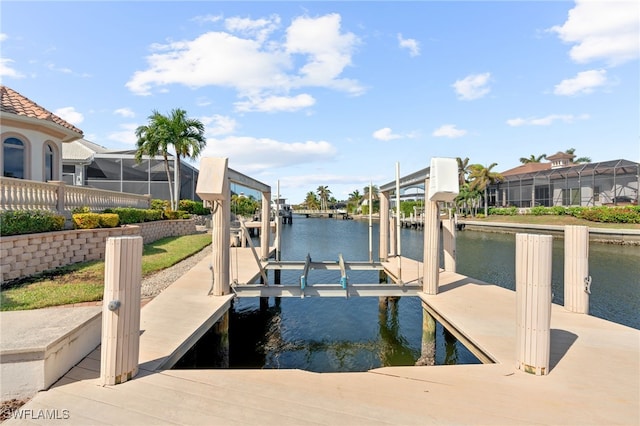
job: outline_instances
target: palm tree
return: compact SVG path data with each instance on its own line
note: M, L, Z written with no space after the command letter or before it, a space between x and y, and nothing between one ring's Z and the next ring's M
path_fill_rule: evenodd
M154 110L148 118L148 124L140 126L136 129L135 134L138 139L136 144L137 148L135 156L136 162L140 163L143 155L156 156L158 153L163 156L169 187L172 209L177 210L180 197L179 189L180 185L181 158L195 159L201 154L206 144L206 140L204 136L204 126L199 120L187 118L185 110L175 108L167 117ZM176 159L176 171L175 175L178 192L174 194L168 159L168 148L172 144L174 148Z
M466 177L469 173L469 158L467 157L463 160L459 157L456 158L458 168L459 186L460 188L464 185L466 181Z
M574 163L588 163L592 162L592 159L589 157L580 157L573 160L571 161ZM566 150L565 153L573 155L575 155L575 148L570 148Z
M470 166L471 171L470 178L471 176L470 190L476 190L484 193L484 198L485 216L488 216L488 209L487 190L488 186L504 179L504 178L500 173L490 171L498 164L493 162L490 166L486 167L479 164L474 164Z
M379 190L377 185L371 185L371 196L372 200L378 200ZM370 186L365 186L363 190L364 194L363 195L364 200L369 198L369 194Z
M313 191L309 191L306 195L305 202L307 209L311 209L310 210L319 208L318 207L318 199L316 195Z
M319 197L322 210L326 210L328 208L327 205L330 194L331 196L331 192L328 188L328 186L322 186L322 185L317 188L316 192Z
M348 202L354 206L354 212L357 211L359 205L363 197L362 194L360 194L359 190L354 190L349 196Z
M536 157L535 155L531 154L530 157L521 157L519 161L523 164L534 163L540 163L542 159L546 159L546 154L542 154Z

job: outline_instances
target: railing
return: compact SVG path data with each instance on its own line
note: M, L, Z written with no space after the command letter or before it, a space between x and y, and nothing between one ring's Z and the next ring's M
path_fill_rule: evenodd
M68 215L76 208L87 207L92 211L100 211L106 208L123 207L150 208L151 199L150 195L140 195L76 186L69 186L60 181L41 182L4 177L0 177L0 211L21 210L46 210Z

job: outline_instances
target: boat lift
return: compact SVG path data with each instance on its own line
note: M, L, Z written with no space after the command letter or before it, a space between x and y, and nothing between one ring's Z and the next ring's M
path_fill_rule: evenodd
M418 292L423 290L420 283L405 283L401 284L391 283L349 284L348 271L356 270L365 271L384 271L384 266L381 262L358 261L347 262L340 253L337 261L313 261L309 253L304 261L270 261L263 265L264 270L280 271L285 270L302 270L298 283L284 284L269 284L266 280L261 284L250 283L244 284L235 282L232 286L232 291L239 297L343 297L366 296L371 297L416 296ZM309 275L312 270L334 270L340 272L339 282L335 283L322 283L310 284Z

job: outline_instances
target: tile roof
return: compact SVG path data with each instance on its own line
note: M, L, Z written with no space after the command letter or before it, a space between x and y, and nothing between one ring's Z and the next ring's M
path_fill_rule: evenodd
M2 85L0 88L0 111L3 112L52 122L74 132L83 134L82 130L69 123L63 119L47 110L9 87Z
M500 173L504 176L516 175L535 172L543 170L551 169L551 163L547 162L541 163L543 162L532 162L524 164L508 170Z

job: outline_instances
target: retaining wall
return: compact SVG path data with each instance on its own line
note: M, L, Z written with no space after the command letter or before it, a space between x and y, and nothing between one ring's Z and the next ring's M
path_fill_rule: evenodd
M16 279L33 275L62 266L85 261L104 259L106 239L110 237L127 236L142 236L144 245L165 237L189 235L197 232L194 219L182 220L157 221L111 228L80 230L69 230L53 232L2 237L0 241L0 285Z

